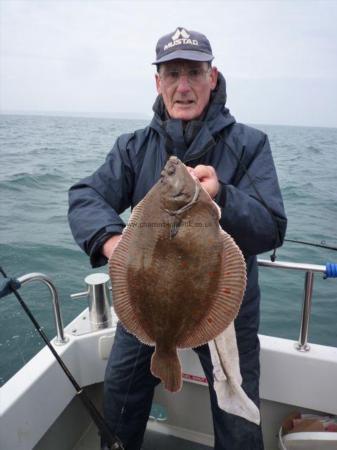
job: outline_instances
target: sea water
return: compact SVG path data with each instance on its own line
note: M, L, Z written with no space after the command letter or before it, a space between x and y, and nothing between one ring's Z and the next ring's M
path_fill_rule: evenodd
M30 272L43 272L52 278L58 288L65 325L86 307L86 299L70 300L70 294L84 290L84 278L88 273L106 271L106 267L93 270L86 255L75 244L67 222L67 191L72 184L91 173L102 163L118 135L146 126L149 121L67 117L0 115L0 264L9 276L17 277ZM337 165L336 161L337 129L261 125L256 127L267 133L270 140L288 217L287 238L337 247ZM304 280L304 273L286 270L260 268L260 277L262 293L260 333L298 340ZM30 359L44 344L14 296L10 295L0 300L0 386ZM337 346L337 280L323 280L322 276L316 274L309 337L310 342ZM33 283L25 286L19 291L50 339L55 335L51 301L46 286ZM337 252L316 247L287 243L277 251L277 260L318 264L337 261ZM260 257L269 258L268 254Z

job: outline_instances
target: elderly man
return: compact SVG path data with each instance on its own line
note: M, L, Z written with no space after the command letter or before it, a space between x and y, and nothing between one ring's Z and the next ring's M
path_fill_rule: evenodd
M76 241L89 256L93 267L104 265L116 246L125 225L119 216L126 208L135 206L158 180L169 155L176 155L187 165L194 168L194 173L221 209L220 225L233 237L243 252L247 263L248 283L241 309L235 323L244 391L259 406L259 343L257 334L259 322L259 290L256 255L282 245L286 226L286 220L277 178L267 136L260 131L237 123L226 107L226 86L224 77L211 63L213 59L210 43L203 34L178 27L175 32L166 35L159 39L156 49L156 85L158 96L153 106L154 116L148 127L119 137L103 165L91 176L74 185L69 192L69 222ZM107 367L104 388L104 415L111 429L121 438L127 450L140 450L151 406L154 390L159 381L150 373L150 360L154 348L143 345L118 323L115 339ZM208 345L195 348L209 383L216 450L263 450L262 428L239 417L225 413L218 407L213 385L212 365Z

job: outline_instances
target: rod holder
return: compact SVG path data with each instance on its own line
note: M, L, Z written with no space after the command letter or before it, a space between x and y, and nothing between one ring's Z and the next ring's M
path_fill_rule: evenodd
M87 290L83 292L70 295L72 299L87 297L89 309L89 319L92 331L96 330L108 328L112 326L112 320L111 309L112 303L109 291L109 283L110 279L108 274L103 273L94 273L86 277L84 281L87 286Z

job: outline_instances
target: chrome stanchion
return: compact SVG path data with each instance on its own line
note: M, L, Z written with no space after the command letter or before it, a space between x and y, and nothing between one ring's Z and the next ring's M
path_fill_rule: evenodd
M300 331L299 341L295 344L295 348L300 351L305 352L309 351L310 347L308 343L308 334L310 317L311 311L312 297L314 277L314 273L309 271L305 274L304 291L304 295L302 311Z
M109 290L109 275L102 273L95 273L87 276L84 280L87 286L87 290L83 292L70 295L72 299L87 297L89 309L89 319L92 330L97 330L107 328L112 326L111 306L112 306L111 298Z

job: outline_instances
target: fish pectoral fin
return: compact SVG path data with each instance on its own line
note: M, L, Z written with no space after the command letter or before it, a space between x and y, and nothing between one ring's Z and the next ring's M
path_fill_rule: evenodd
M231 414L237 415L245 419L258 425L260 424L260 414L259 410L255 404L247 395L239 384L224 380L219 381L215 379L214 386L217 396L218 406L223 410Z

